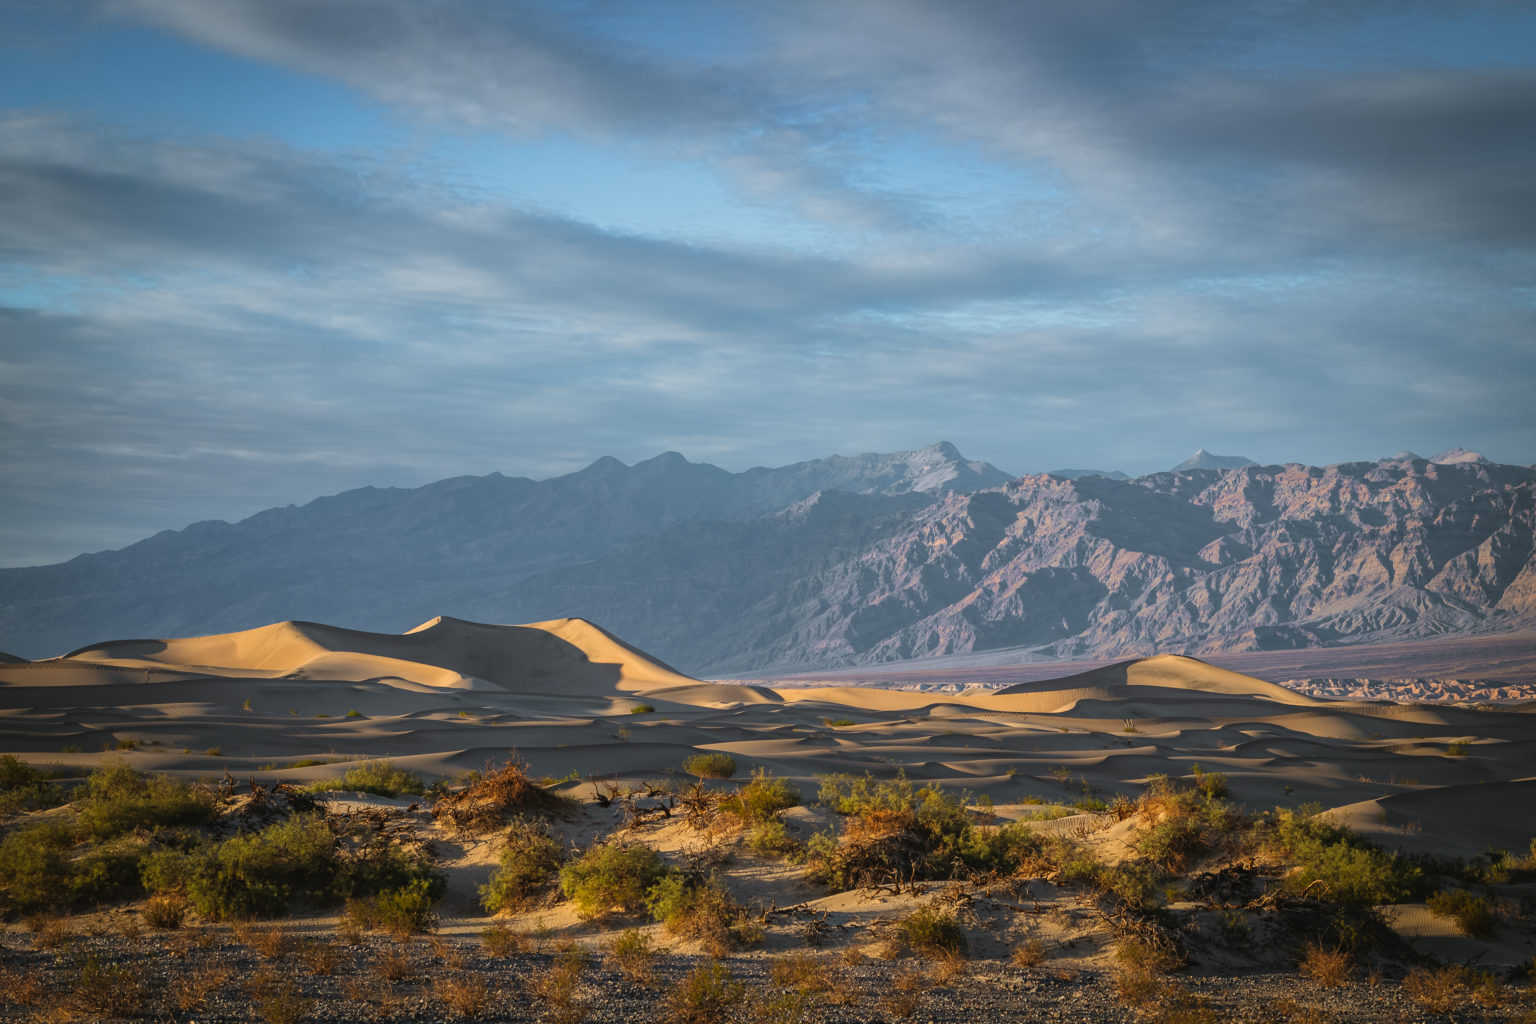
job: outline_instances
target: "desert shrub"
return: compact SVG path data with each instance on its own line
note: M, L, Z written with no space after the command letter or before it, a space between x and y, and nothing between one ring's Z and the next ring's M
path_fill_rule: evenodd
M402 936L431 931L435 926L432 907L437 897L432 880L419 878L402 887L383 891L372 898L373 913L379 927L397 936Z
M1471 994L1470 982L1472 973L1465 967L1457 965L1437 968L1416 968L1408 972L1402 983L1402 990L1434 1013L1447 1014L1464 1007Z
M0 843L0 887L4 888L7 905L26 914L56 904L67 889L71 871L68 854L73 841L70 829L61 823L51 822L31 826L11 832Z
M489 989L486 980L471 974L453 974L435 979L433 985L433 995L453 1017L477 1017L485 1010L489 1000Z
M695 969L681 979L667 994L663 1001L663 1020L669 1024L713 1024L726 1018L728 1011L743 999L745 991L742 985L733 981L724 967L718 963L712 963Z
M442 892L443 879L434 873L429 855L407 849L363 825L339 834L322 814L297 814L257 831L194 847L189 853L162 849L143 858L138 866L141 882L152 892L183 890L199 914L216 920L283 915L295 899L323 904L349 897L364 897L422 886L435 898Z
M506 956L524 951L527 946L527 939L524 933L512 930L503 924L497 924L482 930L480 934L482 947L490 956Z
M1509 851L1490 847L1488 851L1465 864L1466 870L1462 877L1464 881L1501 885L1536 880L1536 838L1532 838L1528 853L1514 854Z
M716 752L693 755L685 759L682 766L684 771L701 778L730 779L737 773L737 762L730 754Z
M182 927L189 905L187 899L179 892L170 891L154 893L146 902L143 912L144 920L153 927L163 930L174 930Z
M1469 936L1486 939L1495 938L1497 930L1497 917L1492 902L1485 896L1475 895L1465 890L1457 889L1433 894L1427 899L1429 909L1438 915L1454 919L1462 932Z
M1348 951L1340 947L1327 947L1315 941L1307 945L1299 964L1299 972L1324 989L1339 987L1348 982L1352 969L1352 958Z
M543 823L532 819L515 819L509 828L499 860L500 867L480 889L481 904L489 912L494 913L503 909L515 909L521 906L556 873L562 860L562 849Z
M252 834L232 837L224 842L205 846L191 853L180 870L190 901L202 916L214 919L268 917L284 913L294 895L318 892L329 880L329 870L334 861L335 836L321 815L297 815ZM168 857L145 866L155 872L154 884L176 876L178 868Z
M87 956L75 969L65 1002L69 1010L93 1019L147 1016L154 993L148 978L142 973L124 964L104 964L94 956Z
M489 767L475 775L465 789L437 800L432 807L433 816L456 829L475 832L484 832L499 828L514 817L536 814L546 814L562 805L565 801L532 778L525 763L513 757L499 767Z
M0 755L0 812L13 812L48 808L64 802L66 798L65 792L50 782L58 773L33 768L13 755Z
M356 824L342 832L333 832L337 842L332 879L323 889L311 893L311 898L324 903L355 896L366 896L410 885L421 879L427 881L435 898L440 898L446 881L436 870L432 855L426 849L413 849L379 832L368 824Z
M1281 808L1275 812L1266 837L1268 846L1292 860L1299 869L1286 876L1284 885L1293 891L1355 907L1400 903L1425 895L1429 882L1422 869L1400 854L1383 849L1347 829L1298 811Z
M156 829L170 826L207 824L215 816L215 801L211 792L166 776L143 776L119 760L103 764L88 776L77 819L77 829L84 838L106 839L139 829Z
M609 947L609 958L612 966L627 980L634 984L649 985L654 979L654 963L657 953L648 936L635 929L626 929L613 939Z
M1145 827L1134 843L1136 849L1164 871L1177 873L1186 869L1190 863L1224 845L1238 843L1246 819L1225 800L1228 793L1226 777L1220 773L1206 772L1197 765L1193 767L1193 783L1186 783L1157 773L1151 777L1145 790L1133 805ZM1120 801L1114 810L1118 819L1129 817L1132 809Z
M922 907L903 918L898 925L899 935L913 949L929 954L952 953L962 954L969 948L964 932L955 916L951 913L931 907Z
M646 901L647 908L655 919L663 922L669 932L697 941L713 954L721 955L733 948L754 943L762 932L716 880L693 880L676 871L664 876L649 889Z
M749 824L769 822L780 812L799 803L799 794L787 780L773 777L766 769L759 768L754 771L749 782L721 801L720 809L737 817Z
M747 836L747 847L757 854L766 857L797 859L803 855L804 845L796 839L782 821L774 819L755 824Z
M633 706L628 710L631 715L652 713L656 710L653 705L646 703L641 703Z
M918 789L901 773L893 780L837 775L824 777L818 800L846 818L840 839L834 844L815 840L808 848L811 876L839 889L894 879L953 877L992 851L992 847L977 842L975 829L963 798L950 795L933 783Z
M341 778L318 781L305 788L309 792L360 792L387 797L394 797L400 794L423 795L427 787L419 774L396 767L391 760L381 760L356 765L348 769Z
M637 913L644 908L648 892L666 873L666 864L658 853L641 843L620 842L595 845L576 860L565 865L560 871L561 889L577 905L578 913L585 918L601 917L616 910L625 914Z
M1010 961L1014 966L1025 969L1031 969L1039 966L1047 960L1047 954L1044 944L1039 938L1032 938L1022 942L1012 950Z
M66 896L66 902L75 905L101 903L135 893L139 890L139 862L145 843L128 837L123 837L87 849L70 862Z

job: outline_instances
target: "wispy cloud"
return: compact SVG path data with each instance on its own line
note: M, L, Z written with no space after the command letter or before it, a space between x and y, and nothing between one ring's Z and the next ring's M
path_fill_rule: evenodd
M0 410L0 472L15 483L0 537L0 564L44 560L210 515L231 516L364 483L416 483L456 473L568 471L606 453L633 461L670 447L733 467L948 440L1017 472L1070 464L1139 471L1165 467L1199 445L1270 459L1331 460L1464 444L1529 462L1536 432L1526 406L1536 375L1535 247L1536 69L1441 46L1420 21L1454 17L1415 5L1147 3L1117 0L1065 5L968 3L674 4L640 16L631 5L181 0L113 0L87 6L105 26L145 26L238 58L341 84L394 113L404 141L391 150L308 149L244 133L156 132L65 103L4 114L0 142L0 373L24 384ZM471 187L438 146L448 136L489 140L513 168L551 137L723 182L726 192L829 244L796 244L794 234L629 231L484 181ZM1390 41L1352 56L1330 41L1369 30ZM1519 8L1491 5L1459 18L1524 19Z

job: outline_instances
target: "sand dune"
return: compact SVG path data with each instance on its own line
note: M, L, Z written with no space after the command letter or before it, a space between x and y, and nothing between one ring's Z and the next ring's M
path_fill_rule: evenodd
M989 799L1003 817L1140 792L1152 775L1190 776L1196 766L1226 774L1234 799L1254 809L1316 802L1379 842L1445 855L1474 856L1491 843L1520 850L1536 835L1536 732L1531 707L1491 709L1316 698L1191 658L1163 655L1008 687L943 693L842 686L782 688L703 681L684 675L582 619L503 627L440 617L398 636L289 621L219 637L103 642L50 661L0 663L0 749L39 763L85 768L119 755L143 770L304 780L340 776L354 757L384 757L429 777L448 777L519 753L539 775L568 779L563 788L590 793L593 779L684 779L683 760L703 751L732 754L742 775L763 767L814 796L825 774L850 773L931 781ZM783 907L793 901L853 922L889 912L883 896L817 895L791 870L741 877ZM485 879L489 853L465 851L447 912L471 933L479 926L472 881ZM1080 832L1091 812L1042 826ZM1408 914L1407 925L1440 942L1435 927ZM800 808L806 829L819 827L821 809Z

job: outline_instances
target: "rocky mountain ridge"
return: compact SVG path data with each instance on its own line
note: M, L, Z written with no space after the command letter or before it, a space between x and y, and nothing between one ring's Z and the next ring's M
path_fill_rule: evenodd
M669 454L631 466L605 459L576 474L541 482L506 477L456 478L413 490L362 489L230 524L211 522L56 566L0 571L0 647L35 658L103 638L221 632L295 617L392 632L439 613L494 623L578 616L595 619L689 674L748 673L771 666L856 665L1005 648L1064 658L1288 648L1511 629L1536 622L1536 469L1465 459L1444 463L1408 457L1322 467L1295 464L1159 473L1128 480L1036 474L1015 479L944 444L913 452L826 460L735 474Z

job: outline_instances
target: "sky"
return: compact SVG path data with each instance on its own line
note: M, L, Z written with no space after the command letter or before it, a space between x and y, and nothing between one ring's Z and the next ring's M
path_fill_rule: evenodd
M560 475L610 454L630 464L671 449L730 470L948 442L1016 474L1066 467L1147 472L1169 468L1199 447L1267 462L1326 464L1464 446L1506 463L1536 463L1536 5L1489 2L1243 0L511 2L387 0L6 0L0 21L0 565L47 564L209 518L230 519L358 486L412 486L461 474Z

